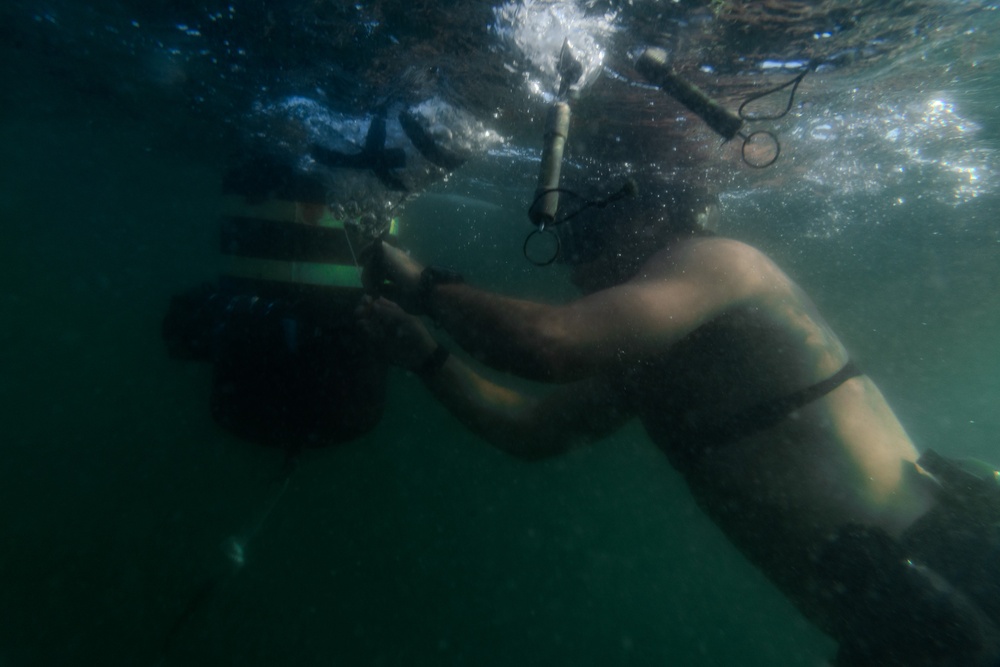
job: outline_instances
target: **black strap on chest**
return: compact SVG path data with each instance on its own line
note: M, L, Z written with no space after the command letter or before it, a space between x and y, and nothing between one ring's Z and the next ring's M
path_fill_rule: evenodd
M735 414L708 422L686 424L676 435L680 440L700 453L712 448L730 443L759 431L772 427L796 410L826 395L851 378L863 375L861 369L852 361L848 361L838 372L826 379L786 395L762 402Z

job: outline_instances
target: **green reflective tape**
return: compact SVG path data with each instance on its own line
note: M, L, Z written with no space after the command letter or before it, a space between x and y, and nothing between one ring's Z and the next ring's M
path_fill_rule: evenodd
M247 279L332 287L362 287L359 267L354 266L311 262L291 262L232 256L229 260L226 273L232 276Z

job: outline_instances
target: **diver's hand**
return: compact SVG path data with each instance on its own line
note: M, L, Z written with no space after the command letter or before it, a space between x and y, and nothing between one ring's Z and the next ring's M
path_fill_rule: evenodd
M365 283L369 290L378 293L386 293L401 305L408 313L420 314L419 291L421 276L424 266L412 258L405 252L395 247L383 242L367 264L364 274Z
M398 248L383 243L381 258L381 264L385 279L395 284L402 294L415 299L420 285L421 273L425 267Z
M371 339L391 363L411 371L419 369L437 347L437 343L420 320L416 317L408 314L397 304L384 298L374 298L365 296L356 311L358 325Z

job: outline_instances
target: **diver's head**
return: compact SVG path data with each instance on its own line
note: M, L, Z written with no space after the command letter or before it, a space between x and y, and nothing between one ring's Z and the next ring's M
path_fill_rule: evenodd
M605 208L589 208L555 228L560 240L560 260L572 267L573 282L585 292L591 292L624 282L634 276L642 264L659 250L680 239L692 236L711 234L715 219L716 198L706 187L676 180L667 180L657 177L634 179L635 191L632 195Z

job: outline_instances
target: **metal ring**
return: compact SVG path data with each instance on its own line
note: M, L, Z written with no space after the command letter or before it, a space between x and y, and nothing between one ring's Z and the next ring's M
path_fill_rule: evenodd
M559 257L561 250L561 243L557 234L549 228L542 227L534 230L528 234L524 242L522 250L524 256L528 261L536 266L542 267L551 265ZM547 234L553 237L555 241L555 250L551 257L544 261L539 261L533 258L529 255L528 248L530 242L533 237L540 234Z
M760 130L745 136L741 134L744 140L741 151L743 161L749 166L753 168L765 168L774 164L780 155L781 150L780 143L774 133L766 130ZM753 162L748 159L747 154L747 146L753 138L762 135L772 138L775 148L774 155L770 160L763 162Z

